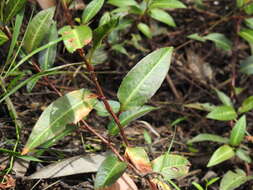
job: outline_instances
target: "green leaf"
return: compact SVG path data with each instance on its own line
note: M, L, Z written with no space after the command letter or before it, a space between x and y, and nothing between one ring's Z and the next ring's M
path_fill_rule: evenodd
M50 29L50 27L51 23L52 25L55 8L55 7L47 9L46 9L39 12L31 21L28 26L26 34L24 38L24 47L27 53L29 53L36 49L41 43Z
M111 17L110 12L105 12L102 16L99 21L99 26L103 25L110 21L111 19Z
M246 40L247 42L252 44L253 42L253 29L243 29L239 32L239 36Z
M66 127L66 125L71 123L75 123L75 124L89 114L89 113L93 108L93 106L96 102L96 96L87 90L81 89L82 90L77 90L69 93L64 96L59 98L48 106L43 112L40 117L36 123L22 152L22 154L26 154L31 150L51 139L58 135L64 131Z
M9 39L7 35L1 30L0 31L0 45L1 45L8 41Z
M89 22L99 11L102 7L104 3L104 0L92 0L87 6L84 10L82 16L82 23L85 24Z
M95 105L94 108L97 112L98 115L103 117L105 116L109 116L110 114L106 109L104 103L102 101L98 101ZM108 102L111 107L113 112L116 113L118 113L120 108L120 103L117 101L109 100Z
M217 94L217 95L222 103L227 106L233 106L233 104L230 98L231 97L229 97L224 93L221 91L217 89L215 89L215 91Z
M147 38L151 39L152 37L152 33L149 27L149 26L144 23L139 23L137 26L137 27Z
M253 56L250 56L245 59L246 60L241 61L240 68L240 72L248 75L252 75L253 73Z
M192 186L193 184L194 186L197 190L204 190L204 188L199 184L195 182L192 182Z
M227 143L230 141L228 140L230 139L226 138L216 135L207 133L203 133L201 134L200 134L191 139L192 140L187 141L187 144L190 144L198 142L207 141L222 143Z
M245 24L250 28L253 29L253 18L248 18L244 19Z
M252 161L251 157L249 156L250 154L251 153L240 148L239 147L236 151L236 156L240 158L242 160L248 163L251 163Z
M116 28L119 22L119 20L117 17L116 19L112 19L108 22L106 24L102 25L95 29L94 33L93 34L94 38L93 40L93 44L92 51L93 51L101 45L103 39L115 28Z
M196 102L198 103L185 104L184 107L191 108L204 111L213 111L217 106L214 105L209 103L200 103Z
M129 56L128 53L123 44L116 44L111 47L112 49L113 50L120 53L125 55L128 56Z
M218 181L220 178L221 177L215 177L207 181L206 185L206 189L207 188L211 185Z
M252 176L246 176L245 172L239 169L235 171L237 172L229 171L227 172L222 179L220 185L219 189L222 190L233 190L240 186L249 180L252 180L253 178Z
M209 113L206 117L210 119L218 120L223 121L227 121L236 119L237 115L233 107L231 106L217 106L214 110Z
M198 34L199 33L193 33L195 34L188 35L187 38L188 38L202 42L205 42L206 40L206 39Z
M173 48L171 47L167 47L165 48L159 49L151 53L144 58L135 65L124 78L119 88L117 95L121 103L121 110L127 110L133 107L142 105L150 99L155 93L158 90L167 74L168 70L169 70Z
M109 186L116 182L116 181L124 172L127 166L127 164L123 162L120 162L115 156L111 155L112 156L108 156L102 163L98 170L95 181L95 189L99 189L104 187Z
M150 8L153 8L151 9L156 8L167 9L182 8L186 8L186 7L181 1L175 0L153 0L150 6Z
M125 153L125 155L135 167L137 169L141 172L139 173L145 174L151 172L152 170L151 164L148 156L144 148L140 147L127 147Z
M208 163L207 167L211 167L227 160L231 158L235 155L233 148L231 148L231 147L227 145L222 145L224 146L219 147L213 154L211 158Z
M147 131L148 130L144 130L143 135L145 142L150 145L151 143L152 145L152 139L150 135Z
M47 49L40 52L39 55L38 62L39 60L40 67L43 71L49 69L53 66L56 57L57 49L57 44L55 44L55 45L48 48ZM44 44L46 44L51 41L58 39L58 36L56 22L54 22L51 26L48 34L48 38L45 39Z
M131 122L132 121L137 119L141 117L149 112L154 110L158 108L156 108L151 106L147 106L145 105L141 107L136 107L132 109L121 113L119 117L121 125L124 126L125 126ZM111 121L108 126L109 134L112 135L117 135L119 132L119 130L116 123L113 121Z
M187 174L189 170L190 162L184 157L179 155L169 154L168 152L164 154L152 161L152 167L154 172L158 172L162 174L164 176L165 180L174 179L181 177Z
M227 38L226 37L226 36L220 33L211 33L204 37L204 39L212 41L215 43L216 47L224 50L227 51L231 50L232 46L232 42Z
M245 12L249 15L253 14L253 3L251 3L244 8Z
M176 25L173 18L166 12L160 9L151 9L149 13L150 16L154 19L168 25L168 26L175 27L176 27Z
M240 112L238 113L244 113L249 111L253 109L253 96L249 96L251 97L246 98L243 102L241 106L240 106L238 111Z
M23 8L26 2L26 0L9 0L8 2L6 1L7 3L4 8L4 22L7 23Z
M245 135L246 129L246 118L244 114L236 123L231 132L230 139L230 145L235 146L239 146L242 141Z
M106 3L119 7L133 6L132 5L138 6L138 3L134 0L122 0L124 1L120 0L108 0L108 2Z
M74 26L73 30L71 27L72 26L64 26L64 27L60 29L58 33L62 35L64 42L65 46L70 53L72 53L78 49L82 48L90 42L92 38L92 33L91 29L87 26L82 25L80 26Z

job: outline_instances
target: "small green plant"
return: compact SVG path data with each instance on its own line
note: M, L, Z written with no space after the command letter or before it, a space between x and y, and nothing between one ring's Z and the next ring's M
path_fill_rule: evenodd
M17 145L13 151L3 150L3 151L13 155L13 158L18 157L35 161L37 156L41 155L47 149L68 134L78 128L72 125L80 126L85 129L94 134L111 149L114 154L107 157L102 163L98 170L95 182L95 189L100 189L114 184L123 174L128 167L147 181L151 189L156 189L155 186L168 183L174 184L171 180L183 176L188 172L190 163L185 157L167 152L161 155L152 161L150 161L145 149L141 147L135 147L129 144L127 137L124 132L124 127L132 121L158 108L145 104L154 95L161 85L168 72L173 52L173 47L166 47L158 49L150 53L138 62L125 76L118 89L117 96L117 100L107 100L95 74L93 62L97 52L103 45L103 41L120 23L120 18L117 16L110 18L105 15L101 18L99 25L95 29L91 28L90 23L104 5L104 0L92 0L83 11L82 18L78 25L74 24L67 6L67 2L62 1L62 5L69 25L61 27L58 31L56 22L53 18L55 13L55 6L41 11L32 17L27 27L19 50L20 54L24 56L19 62L15 63L12 58L6 60L10 63L2 76L5 79L33 56L38 53L38 66L33 59L30 63L36 68L39 73L33 76L10 91L6 90L0 101L8 101L11 94L26 84L29 91L31 91L33 87L42 76L44 77L54 71L58 71L59 68L54 67L57 49L56 43L63 41L66 49L69 53L77 53L87 69L96 87L96 94L87 89L79 89L69 92L64 95L58 90L45 78L49 85L60 97L51 103L42 113L36 123L21 153L17 152ZM125 156L121 155L114 146L104 137L93 129L85 120L93 109L100 117L108 117L109 121L107 128L109 136L115 136L120 134L124 148ZM130 1L137 4L129 7L132 13L143 16L147 13L152 17L163 22L169 17L171 22L166 24L172 25L172 18L165 12L158 8L162 6L161 3L167 5L167 1L159 1L144 1L139 5L134 1ZM18 2L10 0L5 6L13 8L15 4L19 8L12 11L18 13L23 7L25 1ZM4 22L9 22L14 15L9 15L6 12ZM1 34L1 44L8 40L3 31ZM152 178L146 177L150 173L157 173L162 176ZM143 31L147 26L142 24L137 27ZM110 4L121 3L124 1L109 1ZM179 1L172 1L178 5L183 6ZM29 153L31 157L25 156ZM5 88L4 83L1 88ZM36 149L39 147L43 149Z

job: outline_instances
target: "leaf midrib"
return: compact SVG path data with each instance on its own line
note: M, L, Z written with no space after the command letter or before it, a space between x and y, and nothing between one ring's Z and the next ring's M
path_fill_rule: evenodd
M17 0L15 5L14 5L12 10L11 8L11 11L9 15L8 16L5 21L7 22L12 14L13 14L14 11L19 4L20 3L22 3L22 0L18 1L20 0Z
M35 36L34 34L32 39L31 37L31 45L30 48L32 49L29 49L29 53L34 47L34 45L35 39L36 39L38 34L41 30L41 29L45 22L48 18L50 16L51 12L48 12L44 18L43 20L42 18L42 21L38 28L39 29L35 31Z
M83 103L83 101L81 101L79 102L73 106L71 107L59 117L55 120L46 128L44 130L41 134L40 132L40 135L36 136L34 140L32 142L27 148L30 149L32 149L36 141L42 137L47 131L49 129L59 120L63 117L70 111L75 109L75 108Z
M131 101L132 97L136 94L137 90L138 90L149 76L153 71L154 69L155 71L155 67L156 69L158 65L159 67L160 62L162 62L165 56L166 58L167 54L168 53L170 49L165 52L167 53L163 53L165 54L161 56L161 58L150 71L143 79L136 87L128 97L122 105L123 110L125 106Z

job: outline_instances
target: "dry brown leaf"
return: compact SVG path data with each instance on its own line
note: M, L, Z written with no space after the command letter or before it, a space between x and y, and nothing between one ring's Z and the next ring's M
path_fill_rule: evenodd
M5 190L3 189L15 188L16 183L15 185L15 179L10 175L6 175L2 178L4 178L4 182L2 183L0 183L0 189L2 189Z
M125 173L114 183L114 184L109 187L107 187L100 190L138 190L137 186L136 185L132 179Z

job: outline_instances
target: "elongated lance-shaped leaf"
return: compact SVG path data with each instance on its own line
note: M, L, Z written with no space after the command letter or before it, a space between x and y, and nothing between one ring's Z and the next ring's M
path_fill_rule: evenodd
M40 52L39 55L39 63L42 70L46 70L51 68L53 66L56 56L57 48L57 44L54 44L56 45L50 47L45 50ZM55 21L51 26L48 34L48 38L45 40L45 44L49 42L57 39L58 37L57 26Z
M211 158L208 163L207 167L210 167L218 164L231 158L235 155L235 153L233 149L233 148L228 145L224 145L220 147L213 153L213 154Z
M150 8L158 8L167 9L182 8L186 8L186 7L181 1L175 0L153 0L150 6Z
M238 113L244 113L249 111L253 109L253 96L250 96L244 100L241 106L240 106L238 111L240 112Z
M207 118L217 120L223 121L227 121L236 119L237 115L233 107L231 106L217 106L215 109L210 112L207 116Z
M7 23L23 8L26 2L26 0L9 0L7 4L4 9L4 22Z
M51 7L53 8L46 9L39 12L32 20L29 24L27 30L26 34L24 38L24 49L25 49L27 53L29 53L37 48L41 43L45 36L48 32L53 21L54 11L55 11L55 7Z
M80 89L82 90L77 90L69 93L64 96L59 98L48 106L43 112L35 125L23 150L21 154L26 154L26 153L42 144L56 136L64 130L66 125L72 123L76 123L89 114L89 113L93 108L93 106L96 102L96 95L92 94L88 90Z
M119 88L117 95L121 103L121 110L128 110L136 106L141 106L151 98L160 87L169 69L170 65L173 48L171 47L167 47L165 48L159 49L149 54L133 67L123 80Z
M92 38L92 33L91 29L87 26L82 25L80 26L74 26L74 28L71 28L71 26L64 26L64 27L60 29L58 33L62 35L64 42L65 46L70 53L72 53L76 50L82 48L90 42Z
M130 123L130 122L139 118L153 110L158 109L156 108L151 106L147 106L145 105L141 107L135 107L135 108L121 113L119 117L120 121L120 122L123 127ZM117 124L113 121L111 121L108 126L109 134L112 135L116 135L120 132L119 131Z
M104 0L92 0L87 6L84 11L82 15L82 23L85 24L89 22L99 11L102 7L104 3Z
M98 170L95 181L95 189L99 189L104 187L109 186L116 182L116 181L124 172L127 166L127 164L123 162L120 162L114 155L110 155L104 160Z
M252 44L253 42L253 29L242 29L239 33L239 35L247 41Z
M212 134L207 133L204 133L200 134L188 141L187 140L187 144L196 143L194 142L199 142L208 141L222 143L228 143L229 141L229 139L227 138Z
M206 36L204 38L207 40L213 41L215 43L216 47L224 50L227 51L231 50L232 46L232 42L224 35L220 33L211 33Z
M244 114L236 123L231 132L230 139L230 145L235 146L241 145L240 144L243 139L245 135L246 129L246 118Z
M149 13L152 18L163 23L168 25L169 26L175 27L176 25L173 18L172 18L170 14L167 13L167 12L160 9L154 8L155 9L151 9L151 11Z

